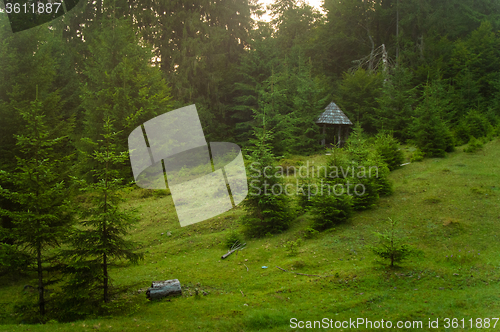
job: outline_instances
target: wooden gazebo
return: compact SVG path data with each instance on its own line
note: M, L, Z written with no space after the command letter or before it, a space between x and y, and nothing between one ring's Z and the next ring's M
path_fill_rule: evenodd
M342 146L347 139L349 126L352 126L353 124L340 108L332 101L325 109L325 111L317 118L316 122L319 126L323 125L323 133L324 137L321 142L321 145L325 146L326 132L326 127L334 127L338 133L338 146Z

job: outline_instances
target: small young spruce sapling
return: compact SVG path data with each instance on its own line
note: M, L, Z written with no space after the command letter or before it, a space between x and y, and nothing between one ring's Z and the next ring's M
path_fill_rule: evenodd
M383 233L375 232L375 235L379 238L379 242L377 246L370 247L371 250L378 256L384 259L390 260L390 266L393 267L395 263L399 263L413 255L415 253L415 249L414 249L406 243L404 238L399 236L396 231L396 227L399 222L388 217L390 228L385 230Z

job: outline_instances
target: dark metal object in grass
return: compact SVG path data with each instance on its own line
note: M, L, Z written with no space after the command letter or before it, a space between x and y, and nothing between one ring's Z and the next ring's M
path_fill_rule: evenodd
M243 244L238 241L236 241L232 246L230 250L225 254L222 257L221 255L221 259L224 259L230 255L234 252L239 250L243 250L246 245L246 243L243 243Z
M164 297L171 296L182 295L181 285L178 279L171 279L173 280L159 281L157 282L153 281L151 286L146 292L146 296L149 300L160 299Z

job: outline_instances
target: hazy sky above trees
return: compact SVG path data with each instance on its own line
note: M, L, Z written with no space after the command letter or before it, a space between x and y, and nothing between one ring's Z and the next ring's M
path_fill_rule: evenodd
M319 10L322 11L321 4L322 6L323 0L304 0L305 2ZM259 3L265 6L272 4L274 0L258 0ZM265 21L269 21L271 19L269 15L263 15L265 16L261 17L261 20Z

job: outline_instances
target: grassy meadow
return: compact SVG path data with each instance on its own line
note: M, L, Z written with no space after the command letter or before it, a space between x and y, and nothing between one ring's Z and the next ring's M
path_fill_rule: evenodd
M290 327L290 319L295 318L299 321L321 321L324 317L336 321L346 321L364 318L373 321L422 321L423 328L403 328L399 330L463 331L479 329L478 320L498 317L500 310L500 242L498 237L500 221L500 139L486 144L481 151L471 154L463 152L464 146L440 159L428 159L404 166L392 172L390 177L394 184L394 194L380 199L375 208L357 213L346 223L302 241L293 255L283 245L303 237L312 220L308 214L299 216L286 233L261 239L246 239L247 247L222 261L221 257L226 251L224 243L231 232L240 228L238 218L245 212L238 207L212 219L181 228L177 219L171 197L167 191L152 191L131 188L123 191L125 208L138 208L142 220L132 229L131 238L140 242L146 259L138 264L113 268L110 272L114 285L128 290L118 295L126 304L112 317L65 323L50 322L44 325L21 325L13 311L13 303L23 298L23 286L34 282L31 276L2 276L0 290L0 331L283 331L306 330ZM418 255L391 269L386 262L380 262L367 247L376 243L374 232L386 230L388 217L399 220L399 231L418 251ZM182 297L151 301L146 300L145 291L153 281L178 278L183 288ZM445 329L446 318L459 320L455 328ZM325 156L311 156L317 165L325 161ZM428 323L438 319L438 328L429 328ZM386 329L367 328L363 325L359 330L390 330ZM345 326L337 330L356 330ZM496 322L491 319L490 329Z

